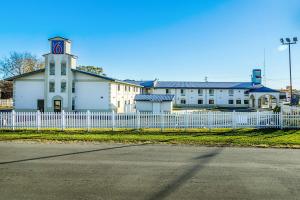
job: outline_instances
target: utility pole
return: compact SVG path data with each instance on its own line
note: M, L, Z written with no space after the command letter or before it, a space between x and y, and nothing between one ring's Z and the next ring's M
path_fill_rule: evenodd
M280 40L283 46L284 45L288 45L289 53L289 66L290 82L290 105L292 106L293 95L292 82L292 78L291 63L291 44L296 44L298 40L297 41L297 37L294 37L292 42L290 38L286 38L285 42L283 38L280 39Z
M264 73L264 86L267 86L267 82L266 73L266 65L265 52L265 47L264 50L264 56L263 65L264 69L263 67Z

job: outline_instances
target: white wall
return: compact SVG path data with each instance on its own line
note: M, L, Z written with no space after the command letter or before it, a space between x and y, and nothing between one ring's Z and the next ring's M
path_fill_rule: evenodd
M143 101L136 101L136 110L142 112L172 112L172 101L157 102Z
M117 111L118 112L125 112L125 107L134 107L135 106L135 102L134 99L136 94L140 94L140 87L135 86L121 83L111 83L110 89L111 93L111 108ZM119 108L118 106L118 101L120 104ZM118 85L119 87L121 89L118 89ZM125 89L126 86L126 91Z
M31 80L33 81L23 80L16 80L14 86L14 101L15 109L20 111L25 110L23 111L30 110L37 110L37 100L40 99L44 99L44 83L43 81L39 81Z
M109 88L109 82L86 82L83 81L79 82L75 82L76 93L75 96L75 106L76 110L110 110Z

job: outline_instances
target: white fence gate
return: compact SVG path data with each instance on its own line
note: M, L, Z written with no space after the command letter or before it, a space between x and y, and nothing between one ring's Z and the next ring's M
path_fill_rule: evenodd
M38 129L56 128L64 130L70 128L86 129L88 130L96 128L132 128L136 129L141 128L207 128L300 128L300 114L290 114L267 112L207 112L185 113L126 113L104 112L64 112L59 113L49 112L14 112L4 112L0 113L0 128L5 129L25 129L29 128Z

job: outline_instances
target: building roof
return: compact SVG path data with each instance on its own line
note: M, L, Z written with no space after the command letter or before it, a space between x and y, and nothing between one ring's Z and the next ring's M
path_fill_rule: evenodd
M154 82L153 80L139 81L131 80L127 79L125 80L124 81L124 82L128 82L129 83L138 85L148 88L153 87L154 83Z
M68 41L70 42L71 40L70 39L59 36L54 36L56 37L52 37L47 40L52 40L58 38L63 40Z
M41 68L43 69L36 70L31 72L25 73L18 75L14 76L4 79L6 81L13 81L15 79L31 75L38 73L44 72L45 70L45 68Z
M157 81L157 82L154 87L157 88L192 88L217 89L249 89L253 88L253 86L252 82L194 82L174 81Z
M258 92L269 93L278 93L281 91L276 90L263 86L261 87L253 88L248 91L252 93Z
M109 77L102 75L92 73L76 69L72 69L72 71L82 73L88 75L94 76L95 77L102 78L106 80L113 81L118 83L131 85L136 86L142 87L139 84L131 83L124 81Z
M171 101L173 100L175 96L174 95L170 95L166 94L167 95L161 94L139 94L137 95L136 95L134 100L137 101L145 101L158 102L167 101Z
M95 74L88 72L76 69L70 69L74 72L77 72L92 76L104 79L109 81L113 81L119 83L131 85L142 87L140 85L132 83L125 82L117 79L101 75ZM3 80L7 81L13 81L15 79L31 75L42 72L46 71L44 67L43 69L41 69L34 71L26 73L19 75L17 75Z

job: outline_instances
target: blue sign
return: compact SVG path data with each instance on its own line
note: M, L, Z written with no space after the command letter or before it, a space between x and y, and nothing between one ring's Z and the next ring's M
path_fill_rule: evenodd
M52 54L64 54L64 41L62 40L52 40Z

